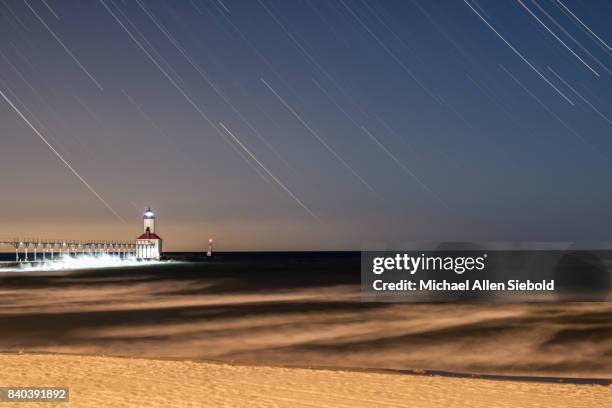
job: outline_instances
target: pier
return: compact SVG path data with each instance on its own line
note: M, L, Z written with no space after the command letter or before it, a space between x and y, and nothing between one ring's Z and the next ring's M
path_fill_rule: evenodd
M15 250L15 262L43 262L47 260L53 260L57 256L67 255L74 256L85 254L93 256L108 255L124 258L135 256L142 256L153 249L154 244L150 242L141 240L135 241L121 241L105 240L87 241L52 239L38 239L27 238L23 239L0 239L0 251L4 246L8 246Z

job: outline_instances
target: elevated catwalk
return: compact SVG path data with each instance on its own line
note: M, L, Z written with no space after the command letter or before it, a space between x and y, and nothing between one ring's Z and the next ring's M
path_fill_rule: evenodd
M5 246L11 246L15 251L15 262L34 262L51 260L58 256L66 255L75 256L79 254L98 255L111 255L123 258L136 256L140 257L153 249L154 243L145 240L127 241L83 241L52 239L24 238L26 239L0 239L0 250Z

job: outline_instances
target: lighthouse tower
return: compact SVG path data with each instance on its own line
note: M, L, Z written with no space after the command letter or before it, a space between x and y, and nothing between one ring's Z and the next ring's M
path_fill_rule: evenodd
M138 237L136 241L137 245L137 258L142 259L154 259L159 260L162 253L162 240L159 236L155 234L155 213L148 207L143 214L144 233Z

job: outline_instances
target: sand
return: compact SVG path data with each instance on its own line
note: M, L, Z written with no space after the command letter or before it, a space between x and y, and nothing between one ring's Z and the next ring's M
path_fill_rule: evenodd
M70 402L61 404L39 403L1 403L2 407L121 407L401 407L527 407L585 407L592 408L612 406L612 386L519 382L390 374L366 372L251 366L181 361L84 356L48 355L0 355L0 386L70 386Z

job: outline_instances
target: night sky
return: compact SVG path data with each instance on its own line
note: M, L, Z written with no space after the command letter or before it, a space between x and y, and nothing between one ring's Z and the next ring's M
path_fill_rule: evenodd
M556 0L460 0L444 1L332 0L274 1L268 0L96 1L0 0L0 237L35 237L77 239L132 239L140 233L144 206L154 207L166 250L202 250L211 235L223 250L277 250L358 249L367 243L418 240L612 241L612 2Z

